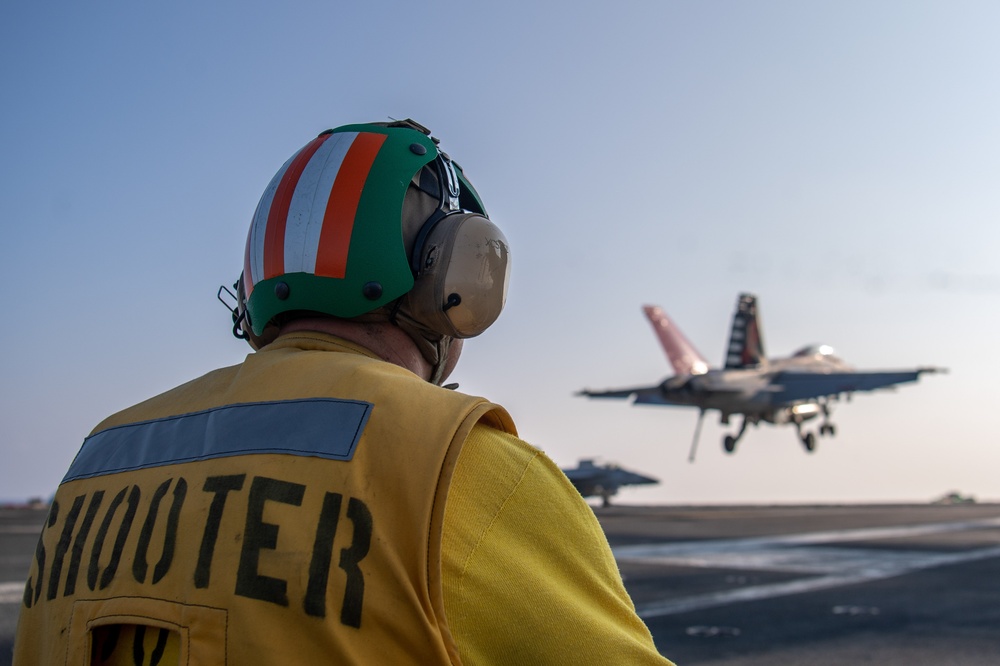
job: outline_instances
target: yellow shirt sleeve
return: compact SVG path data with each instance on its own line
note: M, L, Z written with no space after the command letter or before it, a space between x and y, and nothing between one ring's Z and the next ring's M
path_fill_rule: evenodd
M603 532L592 511L566 477L546 455L516 437L478 424L470 435L458 459L446 505L443 530L442 573L445 613L464 665L526 663L565 664L672 664L658 653L648 629L635 612Z

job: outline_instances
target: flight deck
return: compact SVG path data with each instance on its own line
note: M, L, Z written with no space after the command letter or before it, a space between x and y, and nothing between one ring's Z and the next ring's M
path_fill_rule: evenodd
M874 663L886 666L947 663L973 666L1000 663L1000 504L764 506L614 506L593 508L611 543L627 588L661 652L681 666L775 666ZM27 573L45 512L41 509L0 509L0 666L10 665L12 642Z
M607 534L627 586L660 651L680 665L770 666L869 663L886 665L939 664L1000 664L1000 504L963 504L959 505L890 505L718 507L600 507L594 509Z

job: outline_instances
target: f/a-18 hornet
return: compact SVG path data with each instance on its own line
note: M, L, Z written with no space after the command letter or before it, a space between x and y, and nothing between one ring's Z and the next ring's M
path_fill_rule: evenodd
M724 369L712 369L661 308L647 305L643 307L676 374L656 385L601 391L583 390L577 394L595 398L634 398L633 404L694 406L700 410L688 461L693 461L705 411L713 409L720 411L720 423L728 424L731 415L743 415L742 423L736 435L726 435L723 441L725 452L732 453L748 425L757 425L762 421L774 424L793 424L805 449L811 453L817 444L813 432L803 432L802 425L805 421L823 415L818 434L834 436L837 428L830 422L831 402L859 391L870 391L917 380L923 373L944 372L940 368L925 367L909 370L857 371L838 358L831 347L824 345L806 346L788 357L768 359L765 355L755 295L743 293L739 297L733 319Z
M583 497L599 496L602 500L602 505L606 507L611 506L611 497L616 495L621 486L634 485L659 484L658 479L626 470L615 464L596 464L593 459L581 459L576 468L566 468L562 470Z

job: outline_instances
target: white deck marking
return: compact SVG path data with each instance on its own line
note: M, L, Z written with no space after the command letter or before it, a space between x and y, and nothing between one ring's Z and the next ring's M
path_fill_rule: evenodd
M825 547L818 544L865 540L896 538L951 532L1000 528L1000 517L982 520L909 526L842 530L740 539L728 539L625 546L613 549L618 561L680 566L722 568L800 573L811 577L785 582L745 587L669 600L647 602L636 607L639 615L646 619L728 604L812 591L877 580L926 568L1000 556L1000 546L945 553L937 551ZM24 581L0 583L0 604L20 603L23 597Z
M1000 556L1000 545L956 552L870 548L843 548L818 545L838 542L898 538L952 532L1000 528L1000 517L980 520L907 526L840 530L764 537L625 546L613 549L617 561L663 565L801 573L810 577L797 580L739 588L675 599L649 602L637 606L638 615L646 619L745 601L757 600L872 581L932 567Z
M24 595L25 583L21 582L0 583L0 604L13 603L18 603L22 601Z
M41 525L36 526L18 525L7 525L3 526L0 526L0 534L32 534L37 535L41 533L42 529Z

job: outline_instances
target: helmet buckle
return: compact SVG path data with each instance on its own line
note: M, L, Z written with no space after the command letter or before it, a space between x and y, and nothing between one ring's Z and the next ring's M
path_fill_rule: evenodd
M449 156L441 151L439 163L442 165L442 204L447 206L446 211L456 211L460 209L459 196L460 198L460 188L459 181L452 162ZM445 182L447 185L447 195L445 195L444 190Z
M221 285L217 293L217 298L232 315L233 323L232 333L237 339L244 340L248 340L249 336L242 326L243 320L247 318L247 313L245 309L241 312L239 309L239 298L229 290L225 285ZM230 305L227 301L223 299L223 291L234 301L235 305ZM238 290L238 282L233 286Z

